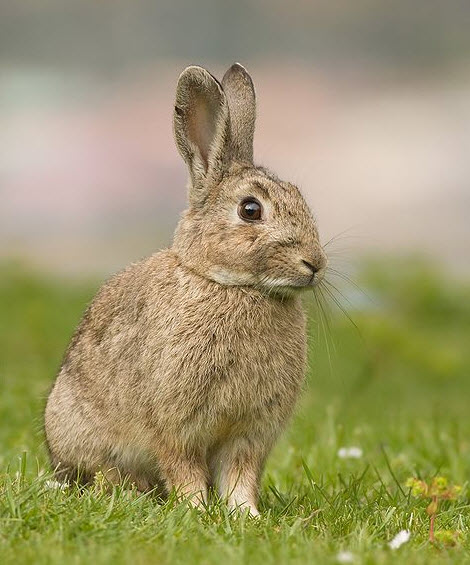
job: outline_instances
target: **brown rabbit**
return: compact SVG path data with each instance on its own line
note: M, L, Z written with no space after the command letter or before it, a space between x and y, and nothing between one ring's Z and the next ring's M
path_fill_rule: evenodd
M299 291L314 286L322 277L327 263L312 216L298 188L253 164L253 138L255 119L255 94L251 78L241 65L233 64L220 83L205 69L191 65L179 76L174 113L174 131L178 148L189 169L189 207L179 222L172 247L128 267L105 283L88 308L71 342L46 407L45 426L52 463L59 476L90 481L99 469L114 482L126 478L143 490L161 487L165 493L174 488L197 504L206 499L208 486L213 485L232 508L243 507L256 516L259 484L265 459L290 417L303 382L306 365L306 324Z

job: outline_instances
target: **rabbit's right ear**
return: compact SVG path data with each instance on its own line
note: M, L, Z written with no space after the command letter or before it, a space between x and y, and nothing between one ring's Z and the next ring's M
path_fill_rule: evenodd
M192 184L189 195L191 204L196 205L203 203L212 183L218 181L225 170L229 156L228 151L230 119L227 101L220 83L204 68L196 66L190 66L184 70L179 79L177 87L174 114L174 131L176 143L179 151L189 168Z
M253 142L256 114L256 100L255 91L252 79L246 69L240 63L234 63L227 71L222 80L222 84L227 100L230 112L231 134L231 141L233 158L251 164L253 163Z

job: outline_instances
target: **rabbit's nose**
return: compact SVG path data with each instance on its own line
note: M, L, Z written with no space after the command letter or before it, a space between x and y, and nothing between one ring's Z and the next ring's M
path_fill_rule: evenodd
M319 268L311 263L302 259L302 263L312 272L312 275L316 274L319 270Z

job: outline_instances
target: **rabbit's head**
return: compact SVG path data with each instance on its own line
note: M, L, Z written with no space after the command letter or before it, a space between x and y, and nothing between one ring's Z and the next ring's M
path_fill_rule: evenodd
M180 76L177 88L174 116L174 132L177 146L189 169L189 208L183 215L175 235L174 248L186 266L201 275L224 285L256 286L269 291L279 292L311 287L322 279L326 265L326 257L320 244L316 225L307 204L296 186L280 180L265 169L253 165L253 139L255 120L255 93L251 78L241 65L235 63L226 73L221 84L205 69L195 66L188 67Z

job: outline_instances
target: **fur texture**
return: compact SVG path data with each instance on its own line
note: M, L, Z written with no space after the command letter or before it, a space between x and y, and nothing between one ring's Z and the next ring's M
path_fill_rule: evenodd
M176 144L190 172L189 205L176 230L173 246L133 265L109 280L98 292L76 331L46 405L45 426L52 463L58 475L90 481L100 469L114 482L127 478L143 491L159 486L164 493L174 488L197 504L206 498L208 486L214 486L233 508L246 506L256 515L257 492L265 459L292 412L302 386L306 365L306 327L299 291L320 281L326 265L314 220L298 189L252 163L255 99L252 81L245 69L236 63L226 72L222 85L202 67L188 67L178 81L174 119ZM260 221L247 221L240 216L240 206L248 198L257 200L263 209Z

